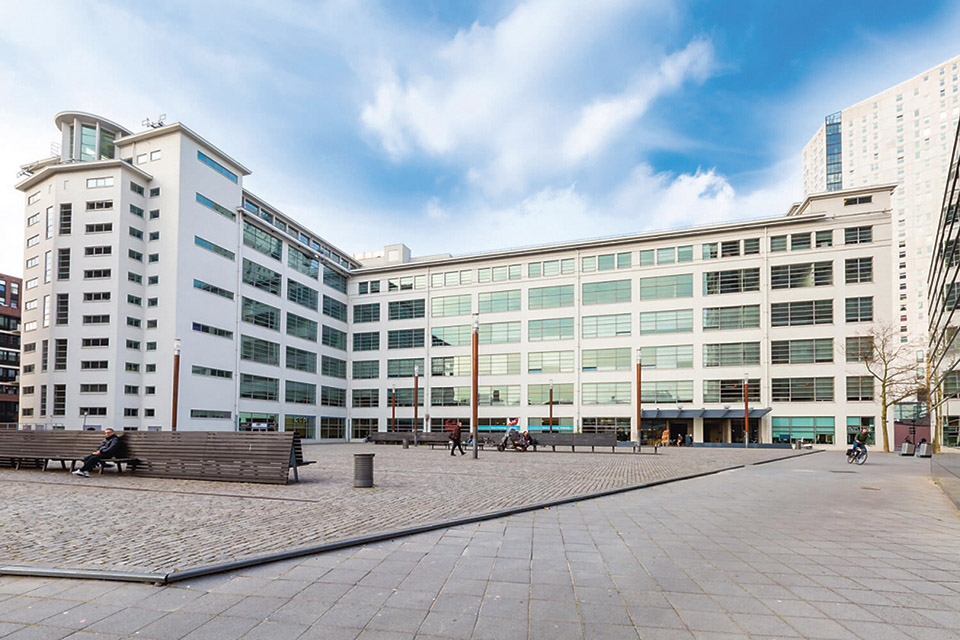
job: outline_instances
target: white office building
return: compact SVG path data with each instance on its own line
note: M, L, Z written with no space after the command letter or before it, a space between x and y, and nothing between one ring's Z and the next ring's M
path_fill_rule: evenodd
M472 325L479 325L479 429L521 428L619 432L626 438L648 441L690 433L697 442L742 442L745 379L748 385L750 439L765 442L798 439L841 446L850 432L879 422L878 394L858 358L874 322L891 321L892 184L811 195L781 216L753 221L459 256L413 257L403 244L351 257L243 189L244 166L183 125L173 123L134 134L102 118L71 112L56 116L63 135L62 155L25 166L26 264L23 297L23 383L32 389L21 402L21 423L36 428L108 425L130 429L170 429L176 396L178 429L283 429L319 439L358 439L373 430L412 430L416 394L418 428L438 430L450 419L470 423ZM175 375L174 342L180 343L179 376ZM642 358L642 381L636 380L636 358Z
M926 343L927 324L927 276L933 251L953 141L960 114L960 55L891 88L826 117L824 123L804 148L802 162L804 195L885 183L897 184L892 201L895 249L892 271L894 292L892 314L905 341L912 338L918 345Z

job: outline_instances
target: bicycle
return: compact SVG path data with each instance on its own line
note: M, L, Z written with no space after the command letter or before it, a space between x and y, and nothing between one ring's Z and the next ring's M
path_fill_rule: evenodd
M847 451L847 460L848 464L855 463L858 465L863 465L866 461L868 456L866 448L862 448L856 449L852 448Z

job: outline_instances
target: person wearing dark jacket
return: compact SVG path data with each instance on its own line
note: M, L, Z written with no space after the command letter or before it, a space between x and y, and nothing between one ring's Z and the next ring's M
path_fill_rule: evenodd
M97 449L89 455L84 458L82 466L73 472L73 474L85 477L89 477L89 472L94 469L105 459L117 457L121 449L121 441L112 428L106 428L104 432L106 436Z
M462 434L461 423L458 421L455 425L450 433L449 437L451 441L451 456L454 456L457 448L459 448L461 455L466 455L462 445Z

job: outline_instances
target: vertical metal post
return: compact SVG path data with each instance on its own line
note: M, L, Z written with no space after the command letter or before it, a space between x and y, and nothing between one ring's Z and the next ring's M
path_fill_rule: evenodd
M171 431L177 431L178 419L179 376L181 344L181 339L175 339L174 350L173 373L172 406Z
M413 408L413 413L414 445L418 447L418 400L419 390L418 386L419 366L415 364L414 375L414 385Z
M478 373L479 317L474 313L472 337L472 414L471 419L472 443L472 458L478 459Z
M639 451L642 430L641 429L641 371L642 367L641 350L638 348L636 359L636 378L637 382L636 391L636 439L638 450Z
M553 433L553 382L554 381L550 380L549 397L549 432Z
M396 386L395 383L392 387L392 412L391 427L391 431L396 432Z
M744 442L745 448L748 448L749 428L749 409L748 392L749 380L747 375L745 373L743 383L744 414Z

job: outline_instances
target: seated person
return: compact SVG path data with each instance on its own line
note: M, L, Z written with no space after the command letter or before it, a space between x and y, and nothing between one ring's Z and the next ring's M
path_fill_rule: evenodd
M117 457L120 453L121 449L121 443L119 438L111 427L104 430L105 438L94 452L84 458L82 466L73 472L74 475L89 477L89 472L94 469L105 459Z

